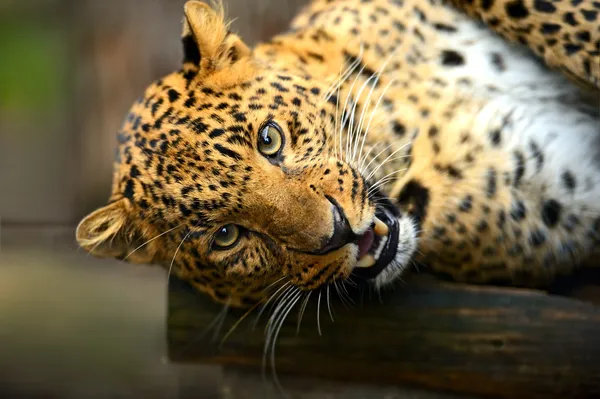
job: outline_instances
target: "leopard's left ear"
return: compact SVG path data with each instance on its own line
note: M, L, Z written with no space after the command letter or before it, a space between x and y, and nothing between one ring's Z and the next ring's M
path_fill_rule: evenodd
M250 50L238 35L229 32L229 23L226 22L223 7L220 1L216 2L215 9L200 1L189 1L184 5L185 15L182 37L184 54L184 63L199 68L202 76L225 68L250 55Z

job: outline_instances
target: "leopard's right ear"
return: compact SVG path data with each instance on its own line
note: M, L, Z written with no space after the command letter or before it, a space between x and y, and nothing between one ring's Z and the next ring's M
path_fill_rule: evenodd
M225 20L225 14L221 0L216 2L214 9L201 1L188 1L185 5L185 18L183 22L183 28L182 37L184 57L184 65L191 67L199 68L201 74L205 75L225 68L250 55L249 49L239 36L229 31L229 24Z
M150 264L155 262L160 244L153 240L148 241L149 231L142 231L133 219L134 212L128 198L123 198L100 208L87 215L79 224L76 231L76 239L81 248L93 255L98 257L123 259L131 263L137 263Z

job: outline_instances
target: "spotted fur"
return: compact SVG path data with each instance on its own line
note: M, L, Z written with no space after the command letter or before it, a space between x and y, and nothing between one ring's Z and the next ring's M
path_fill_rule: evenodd
M595 248L600 238L600 153L597 109L590 107L581 91L550 65L598 88L597 56L600 31L596 16L600 5L593 1L454 1L463 11L436 0L315 0L298 15L288 31L250 49L227 27L222 10L197 2L186 3L183 33L184 60L182 68L152 84L131 109L118 138L111 202L90 214L80 224L76 235L81 246L95 255L162 265L221 303L245 307L291 285L304 293L353 278L358 246L350 244L324 252L336 224L332 206L342 210L353 233L360 234L370 227L379 205L388 199L397 207L400 226L398 253L391 264L373 281L379 287L393 282L415 260L457 280L483 283L498 282L532 286L546 283L559 273L570 271ZM275 124L283 136L283 150L272 158L258 152L258 138L267 124ZM215 249L215 234L228 223L241 226L240 238L231 248ZM578 26L564 19L572 12Z

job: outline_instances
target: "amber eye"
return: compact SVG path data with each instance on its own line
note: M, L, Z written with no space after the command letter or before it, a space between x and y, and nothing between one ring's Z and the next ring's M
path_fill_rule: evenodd
M240 235L240 231L239 227L233 224L229 224L220 228L216 234L214 238L214 244L218 247L222 249L230 247L236 243Z
M258 146L259 151L265 156L272 157L278 154L282 147L283 143L283 137L280 129L278 125L273 122L269 122L262 130L259 137Z

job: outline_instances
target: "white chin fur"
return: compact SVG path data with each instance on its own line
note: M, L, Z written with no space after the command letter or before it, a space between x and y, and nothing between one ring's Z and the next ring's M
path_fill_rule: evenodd
M404 271L408 266L417 248L417 231L413 221L409 216L404 215L399 218L399 235L398 250L395 257L385 269L381 271L379 275L371 282L378 290L397 281L402 275ZM383 247L381 244L376 253L376 258Z

